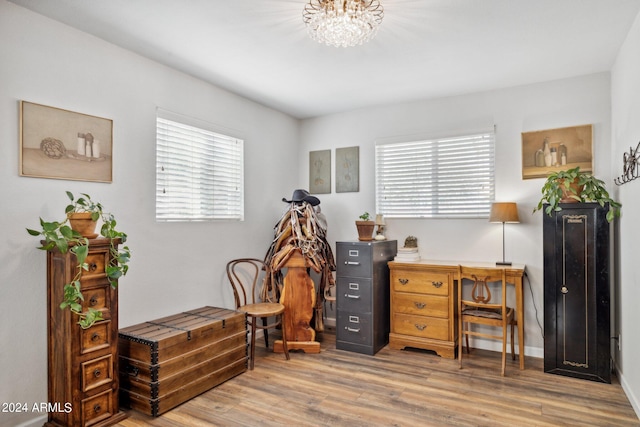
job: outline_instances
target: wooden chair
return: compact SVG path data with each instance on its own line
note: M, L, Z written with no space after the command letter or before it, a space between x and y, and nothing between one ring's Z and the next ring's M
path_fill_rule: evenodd
M285 308L283 304L277 302L275 289L267 290L262 301L258 301L257 294L262 290L257 287L263 283L258 281L261 271L267 271L264 262L258 259L250 258L234 259L227 263L226 269L229 280L233 288L236 309L247 313L247 323L250 327L251 336L250 351L250 370L254 369L256 330L263 330L265 345L268 349L268 329L275 328L281 325L283 348L286 359L290 360L284 326L284 316ZM271 316L276 319L269 323ZM261 319L261 324L258 324L257 319Z
M512 358L515 359L514 342L515 311L506 305L507 293L506 273L504 268L481 268L458 266L458 323L459 333L458 358L462 369L463 336L465 340L468 354L469 352L469 335L473 336L502 340L502 364L501 375L505 376L506 361L507 327L511 326L511 348ZM500 334L471 330L471 323L499 328ZM501 282L501 298L492 298L491 290L488 284L493 282ZM471 288L471 292L463 293L464 287Z

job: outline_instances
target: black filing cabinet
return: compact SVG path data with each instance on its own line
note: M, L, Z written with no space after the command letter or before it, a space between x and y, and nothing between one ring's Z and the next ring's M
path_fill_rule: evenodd
M390 329L389 314L389 269L387 263L395 257L397 250L397 240L386 240L382 241L370 241L336 242L337 273L336 308L337 313L336 328L336 348L365 354L373 355L387 344Z
M562 210L554 212L551 216L544 214L543 224L544 246L544 372L607 383L611 383L610 314L610 258L611 254L610 225L606 220L607 206L603 207L596 203L561 204Z

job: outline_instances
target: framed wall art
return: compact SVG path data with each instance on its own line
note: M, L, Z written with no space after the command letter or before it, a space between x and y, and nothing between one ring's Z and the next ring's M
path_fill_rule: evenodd
M336 149L335 173L336 191L337 193L346 192L359 192L359 146L354 147L340 148Z
M113 124L112 120L29 102L20 101L20 176L102 182L112 182L112 146Z
M592 124L527 132L522 132L522 179L539 178L544 178L551 172L570 169L579 166L581 171L593 173L593 133Z
M331 193L331 150L323 150L319 151L311 151L309 154L309 192L312 194L326 194Z

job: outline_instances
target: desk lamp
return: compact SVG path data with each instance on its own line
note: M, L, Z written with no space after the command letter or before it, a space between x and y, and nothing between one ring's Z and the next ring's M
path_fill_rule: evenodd
M511 265L511 261L505 261L505 229L504 227L505 223L519 223L519 217L518 215L517 204L513 202L494 202L491 207L489 222L498 223L502 223L503 227L503 257L502 261L497 261L495 265Z

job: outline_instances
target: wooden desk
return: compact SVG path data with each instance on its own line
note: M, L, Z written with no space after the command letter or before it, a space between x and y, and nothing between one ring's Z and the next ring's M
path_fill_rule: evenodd
M399 349L406 347L413 347L433 350L443 357L454 358L458 340L456 323L457 299L457 287L454 282L456 281L458 265L473 267L496 267L505 269L508 283L514 285L515 289L520 369L524 369L525 352L523 278L526 266L522 264L514 264L510 266L497 266L493 263L479 262L421 260L417 262L403 262L393 261L389 262L390 273L391 309L390 317L391 327L389 338L390 348ZM410 299L414 304L407 303Z

